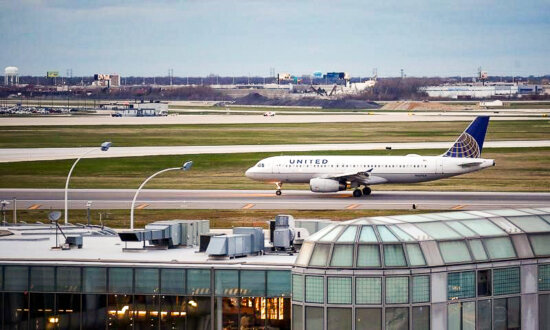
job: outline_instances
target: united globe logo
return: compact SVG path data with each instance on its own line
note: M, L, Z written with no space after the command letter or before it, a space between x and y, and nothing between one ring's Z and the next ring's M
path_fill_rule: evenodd
M465 158L476 158L480 157L481 152L478 144L476 140L468 133L464 132L457 140L453 146L448 150L444 156L448 157Z

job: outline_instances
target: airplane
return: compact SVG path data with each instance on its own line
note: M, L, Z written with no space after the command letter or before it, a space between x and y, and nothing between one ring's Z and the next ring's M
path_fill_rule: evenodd
M278 156L262 159L257 164L246 171L245 175L253 180L277 184L276 196L280 196L283 183L309 183L311 192L329 193L353 189L353 197L371 195L371 185L399 183L412 183L432 181L478 171L488 167L496 166L494 159L481 159L481 154L489 120L489 116L478 116L472 122L445 153L438 156L422 156L415 154L411 154L404 156Z

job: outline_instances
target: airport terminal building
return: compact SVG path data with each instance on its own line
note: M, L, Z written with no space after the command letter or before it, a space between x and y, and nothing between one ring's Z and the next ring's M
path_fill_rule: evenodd
M198 243L170 249L144 248L145 242L121 241L122 235L106 228L64 226L64 232L83 237L82 247L67 250L51 249L56 244L55 231L52 225L8 225L1 227L0 248L3 252L0 259L1 323L3 329L95 329L128 328L145 329L495 329L550 329L550 208L455 212L363 218L342 222L296 221L296 227L306 227L312 235L304 239L297 255L282 251L255 254L239 257L226 249L227 256L213 256ZM243 238L244 234L228 234L228 247L232 237Z

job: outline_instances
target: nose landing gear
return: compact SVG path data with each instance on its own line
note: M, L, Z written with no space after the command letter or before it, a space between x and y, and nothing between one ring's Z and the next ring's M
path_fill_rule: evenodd
M277 182L275 183L277 188L276 193L277 196L281 196L282 194L281 187L282 189L282 184L281 182Z

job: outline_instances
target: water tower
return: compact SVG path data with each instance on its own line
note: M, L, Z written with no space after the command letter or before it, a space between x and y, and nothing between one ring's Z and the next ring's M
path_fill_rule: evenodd
M14 85L19 84L18 67L9 66L5 68L4 72L4 85Z

